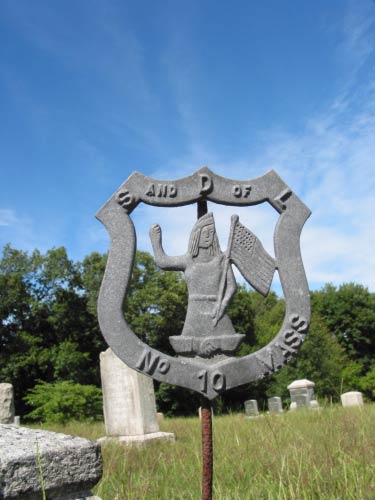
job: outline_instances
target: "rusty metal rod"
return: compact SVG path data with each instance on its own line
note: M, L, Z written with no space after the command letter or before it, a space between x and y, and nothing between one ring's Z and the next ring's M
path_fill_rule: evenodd
M201 425L202 447L202 477L201 500L212 500L213 470L213 450L212 427L212 411L211 402L205 397L201 397ZM206 200L199 200L197 203L197 215L198 219L206 214L208 210Z
M202 479L201 500L212 500L213 470L213 450L212 427L212 409L210 401L206 398L203 397L201 404L201 424L202 446Z

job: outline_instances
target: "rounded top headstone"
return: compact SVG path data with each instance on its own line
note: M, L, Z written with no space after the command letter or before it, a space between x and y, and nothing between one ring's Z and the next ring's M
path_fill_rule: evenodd
M314 387L315 385L315 383L306 379L300 379L302 380L297 380L293 382L287 387L289 389L287 390L293 389L297 389L307 387L307 388Z

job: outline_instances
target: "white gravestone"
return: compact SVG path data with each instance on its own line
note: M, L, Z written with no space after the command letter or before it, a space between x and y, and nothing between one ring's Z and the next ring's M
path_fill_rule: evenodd
M107 437L116 437L122 442L130 444L132 443L141 445L145 442L155 439L165 439L174 440L174 434L159 432L153 383L152 379L128 367L109 349L100 354L100 364L103 396L104 416Z
M14 393L12 384L6 383L0 383L0 424L13 424L15 416L14 401Z
M351 391L352 392L343 393L341 396L341 400L343 407L362 406L363 406L363 399L362 394L361 392Z
M257 400L248 400L244 402L246 417L248 418L255 417L259 416L258 405Z
M283 413L282 402L280 397L270 397L272 398L268 398L268 409L270 414L279 414Z
M298 408L318 408L319 406L317 401L314 395L314 389L315 383L306 379L302 379L295 381L288 386L288 389L290 393L291 401L290 410L294 410Z

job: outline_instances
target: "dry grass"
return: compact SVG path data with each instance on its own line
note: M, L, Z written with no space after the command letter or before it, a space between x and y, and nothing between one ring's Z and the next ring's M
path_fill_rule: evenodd
M327 408L320 412L312 411L290 413L279 416L266 416L249 420L240 415L214 417L214 498L218 500L256 499L285 500L335 499L375 500L375 405L367 405L362 409ZM163 420L161 430L176 433L176 443L155 443L144 449L128 449L111 442L103 446L104 472L102 480L95 490L103 500L150 499L199 499L201 474L200 455L200 423L198 418L177 418ZM56 426L50 429L94 439L105 434L102 424L72 424L65 426Z

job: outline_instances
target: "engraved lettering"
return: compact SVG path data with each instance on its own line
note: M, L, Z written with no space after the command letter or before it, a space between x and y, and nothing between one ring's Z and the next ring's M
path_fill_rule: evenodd
M274 202L278 208L279 211L281 212L285 210L286 210L287 206L285 202L287 201L290 196L291 196L292 192L289 188L285 188L275 199L274 197Z
M243 186L239 185L234 185L232 189L232 193L236 198L240 198L242 197L244 198L248 198L250 195L252 187L248 185Z
M217 371L212 374L212 385L213 389L217 392L219 392L225 389L226 381L225 375L218 371Z
M147 373L151 374L155 371L159 358L159 356L152 353L152 351L145 349L143 352L141 357L136 366L139 369L146 372Z
M119 193L118 196L118 203L122 206L127 206L131 204L133 200L133 197L129 191L125 190L125 191Z
M202 370L197 374L198 378L201 382L200 392L206 393L209 384L216 392L224 391L226 384L226 379L224 374L219 371L212 372L208 378L208 374L207 370Z
M293 328L297 330L299 333L303 333L307 331L308 327L308 324L305 318L301 317L296 314L294 314L290 316L290 322Z
M166 198L168 197L172 198L176 197L177 193L177 189L175 185L171 184L172 185L166 184L157 184L156 189L154 184L150 184L147 189L145 193L146 196L153 197L155 196L160 197Z
M280 347L283 353L284 357L289 358L290 354L294 354L296 351L296 349L292 346L291 346L284 344L280 344Z
M157 195L159 197L164 197L166 196L165 193L166 190L165 189L166 186L162 184L158 184L158 188Z
M160 374L165 374L169 371L170 367L170 362L166 359L162 358L161 360L159 355L153 353L152 351L145 349L143 352L141 357L135 367L151 375L157 370Z
M201 381L201 389L200 387L201 392L207 392L207 370L203 370L199 372L198 373L198 379L202 380Z
M199 174L200 180L200 186L199 186L201 194L210 192L212 188L213 183L211 177L207 174Z
M161 359L159 363L158 364L157 370L162 374L165 374L169 371L170 367L170 363L169 361L165 359Z
M150 184L150 185L147 190L145 194L148 196L154 196L155 194L155 189L154 184Z
M301 339L297 332L293 330L288 330L283 333L284 343L287 345L294 348L298 347L301 343Z

